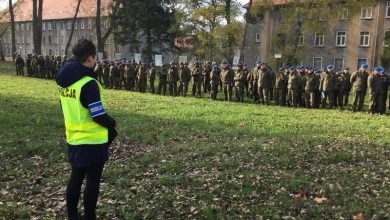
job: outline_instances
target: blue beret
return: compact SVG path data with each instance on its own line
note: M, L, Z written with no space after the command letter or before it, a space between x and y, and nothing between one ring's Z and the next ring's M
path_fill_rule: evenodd
M297 68L292 66L288 68L290 69L288 70L295 70Z
M348 67L343 70L347 70L347 71L351 69Z
M256 63L257 65L258 63L258 65L262 63L259 59Z
M284 69L286 68L282 67L278 69L280 70L278 71L281 71L286 70Z
M326 68L329 69L333 68L334 67L331 63L329 66L328 64Z
M218 67L217 66L213 66L212 71L218 71Z
M222 63L223 64L225 65L229 63L225 60L223 60Z
M362 63L361 68L368 68L368 64L363 64Z
M386 69L384 68L383 67L380 73L382 74L382 75L386 73Z
M375 66L374 71L381 72L382 72L382 68L380 67L376 67Z

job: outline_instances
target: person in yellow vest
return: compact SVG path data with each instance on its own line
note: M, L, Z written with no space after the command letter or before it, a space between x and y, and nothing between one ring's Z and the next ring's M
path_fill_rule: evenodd
M82 183L86 177L86 185L83 198L84 208L84 214L83 219L96 219L96 206L98 198L101 177L104 165L108 158L108 148L117 135L116 128L116 121L107 114L104 107L103 88L96 78L97 76L93 68L95 65L96 47L92 42L86 39L82 39L72 48L73 58L68 61L59 71L56 77L56 81L59 86L59 93L62 111L64 118L66 132L66 139L68 146L68 159L71 165L71 173L66 193L68 219L82 219L77 209Z

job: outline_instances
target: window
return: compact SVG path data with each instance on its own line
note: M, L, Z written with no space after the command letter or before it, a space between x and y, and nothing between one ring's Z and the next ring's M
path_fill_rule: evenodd
M346 45L346 32L337 32L336 35L336 46L339 47L345 47Z
M68 28L66 29L70 30L72 27L72 22L70 21L68 21Z
M104 26L105 28L109 28L109 21L107 20L104 21Z
M16 36L17 43L19 44L20 43L20 39L19 36Z
M361 32L360 35L360 46L364 47L368 47L369 45L370 36L369 32Z
M42 30L46 30L46 22L42 22Z
M390 44L390 30L386 30L384 34L384 47L388 47Z
M46 42L46 36L43 36L43 44L47 43Z
M48 36L48 43L51 44L52 43L52 39L51 36Z
M30 29L30 24L28 22L26 25L26 30L29 31Z
M342 58L335 58L334 61L334 68L336 71L340 71L344 69L343 66L344 68L344 59Z
M297 46L298 45L299 46L303 46L304 42L304 36L302 32L298 38Z
M26 37L27 36L23 36L22 38L22 42L24 45Z
M324 46L324 34L322 33L315 32L317 33L315 33L314 46Z
M63 45L64 43L65 45L65 36L61 36L62 40L61 39Z
M61 20L60 25L61 30L64 30L65 29L65 25L63 21L62 22Z
M321 69L322 71L322 66L323 58L321 57L314 57L313 60L313 67L316 69Z
M23 31L24 31L24 24L21 24L20 26L20 30Z
M88 29L92 29L92 19L89 19L88 22Z
M256 33L256 41L254 42L259 43L260 43L260 33Z
M387 1L387 5L385 15L386 18L390 18L390 1Z
M19 30L19 25L17 24L16 23L15 28L18 32Z
M74 25L74 29L78 29L78 25L77 20Z
M372 7L367 7L369 8L362 8L361 13L361 19L371 19L372 17Z
M346 8L342 8L341 12L340 10L339 19L342 20L347 20L348 18L348 9Z
M65 50L61 50L61 55L65 55Z
M48 22L47 24L48 30L52 30L52 22Z
M81 22L81 29L85 29L85 21L83 19Z
M55 50L55 56L58 56L59 55L59 51L57 50Z
M57 22L53 21L53 30L57 30Z
M58 37L56 36L54 37L55 43L56 44L58 44Z
M49 49L48 51L48 55L51 56L52 54L52 49Z
M79 42L78 41L78 36L75 36L75 43Z
M362 64L367 64L367 58L358 58L357 63L357 69L361 69L360 68Z

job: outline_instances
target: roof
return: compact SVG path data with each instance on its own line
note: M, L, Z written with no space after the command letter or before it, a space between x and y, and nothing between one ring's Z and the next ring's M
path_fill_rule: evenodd
M66 19L73 18L74 16L78 1L79 0L43 0L43 20L49 20ZM15 20L17 22L28 21L32 21L32 11L33 5L31 0L19 0L14 4ZM96 0L82 0L80 6L78 17L96 17ZM108 15L109 13L108 7L111 1L112 0L101 0L102 4L102 15ZM7 9L4 11L8 11L8 7Z

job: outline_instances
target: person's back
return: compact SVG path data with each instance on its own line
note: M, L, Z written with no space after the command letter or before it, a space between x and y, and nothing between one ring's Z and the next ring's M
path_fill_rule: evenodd
M108 158L108 148L117 135L115 128L116 124L115 120L106 113L104 107L103 88L96 79L96 75L93 70L95 63L96 48L90 40L82 39L72 49L75 59L68 60L59 71L56 77L56 81L60 88L60 101L65 123L66 139L68 146L68 159L71 165L71 174L66 193L67 209L69 219L80 219L77 207L80 196L80 191L85 175L87 180L84 192L84 219L96 219L96 215L95 211L99 192L100 181L104 165Z

